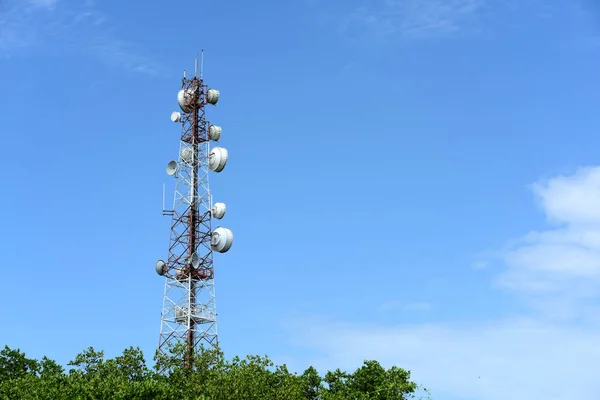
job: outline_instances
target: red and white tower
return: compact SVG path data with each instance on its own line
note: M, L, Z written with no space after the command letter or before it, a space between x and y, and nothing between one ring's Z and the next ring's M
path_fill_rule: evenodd
M230 249L234 238L231 230L223 227L212 228L212 220L224 218L226 207L224 203L213 203L209 185L209 172L222 172L228 160L228 151L222 147L210 147L211 141L218 142L222 131L220 126L210 124L205 117L205 105L215 105L221 96L218 90L208 88L197 69L198 61L193 78L187 78L185 72L177 99L181 112L172 112L171 121L182 125L178 159L167 163L167 174L174 177L176 181L173 208L169 210L163 210L163 214L172 217L169 251L167 261L157 260L156 272L166 278L165 285L158 352L167 355L171 344L185 342L187 359L190 363L193 355L202 345L206 348L218 348L216 304L214 282L213 251L224 253Z

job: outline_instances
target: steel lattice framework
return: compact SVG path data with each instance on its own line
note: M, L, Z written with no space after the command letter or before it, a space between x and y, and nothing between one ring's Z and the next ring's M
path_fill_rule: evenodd
M208 164L210 145L208 134L209 124L205 117L206 96L208 88L200 77L195 76L189 80L184 76L182 83L182 88L185 98L185 104L190 104L181 115L182 132L181 136L173 209L162 213L172 216L169 252L168 260L166 264L166 276L158 353L168 355L170 346L182 342L186 345L188 362L191 362L191 356L201 347L218 348L217 321L214 281L213 254L211 247L211 209L212 201L209 185L209 169Z

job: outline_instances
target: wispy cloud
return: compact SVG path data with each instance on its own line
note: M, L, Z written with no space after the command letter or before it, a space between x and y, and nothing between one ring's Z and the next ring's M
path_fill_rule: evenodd
M342 35L368 34L369 38L388 38L392 37L411 38L422 38L445 37L450 35L482 33L491 26L513 29L517 27L530 30L532 19L548 19L558 15L564 23L564 15L574 16L574 10L578 8L579 0L568 2L556 0L394 0L376 0L346 11L323 19L329 25L333 24Z
M365 326L308 316L312 323L297 320L290 328L293 343L312 350L317 356L296 362L309 362L324 369L340 366L353 370L365 359L377 359L388 365L393 364L412 369L415 380L432 389L434 398L447 395L476 400L525 400L547 398L559 400L596 400L600 391L600 383L593 372L600 355L600 208L600 167L581 168L572 174L541 180L531 185L531 190L551 226L545 230L531 232L516 240L512 240L489 261L501 261L501 270L495 278L496 284L525 301L520 317L470 322L383 326ZM392 302L389 307L402 307L404 303Z
M405 302L403 301L394 300L383 303L379 308L379 312L387 312L396 310L409 311L427 311L431 309L432 305L427 302Z
M57 0L31 0L31 3L36 6L49 8L53 8L57 4Z
M7 0L0 5L0 52L5 58L21 51L44 47L45 49L56 48L62 52L67 51L86 53L109 65L129 70L152 74L158 73L160 68L156 60L149 57L134 43L122 38L110 21L110 17L99 10L92 0L74 3L58 0Z
M322 371L338 367L353 371L366 359L376 359L386 366L397 365L411 370L413 379L431 390L433 398L455 397L467 400L520 400L543 399L566 400L596 400L600 391L600 384L594 371L600 354L600 331L574 327L565 327L528 319L510 319L492 322L450 325L446 324L379 326L368 326L324 320L313 317L296 323L290 330L291 339L301 347L311 349L306 353L318 355L302 360L287 359L287 364L295 370L310 364Z
M38 1L25 1L19 2L8 0L0 3L0 52L6 56L10 50L27 47L36 42L43 31L40 27L32 24L35 19L44 26L49 19L49 12L51 7Z
M399 34L406 36L421 36L453 33L461 30L464 25L472 22L472 18L484 6L484 0L385 0L368 7L364 6L356 9L351 12L342 20L339 28L342 33L357 29L369 31L377 35L384 36Z

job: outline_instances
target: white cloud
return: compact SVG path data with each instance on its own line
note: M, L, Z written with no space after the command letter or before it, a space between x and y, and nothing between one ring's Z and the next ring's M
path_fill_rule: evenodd
M600 167L590 167L581 169L571 176L561 176L533 184L533 191L540 198L543 209L553 221L573 225L595 225L600 228L600 176Z
M368 326L314 319L293 325L293 343L317 352L318 356L302 361L313 363L323 370L339 366L352 370L359 366L364 359L376 359L388 366L394 364L412 370L414 379L432 390L434 399L446 394L472 400L524 400L539 399L570 400L597 400L600 395L600 383L594 370L600 355L600 209L600 167L581 169L570 175L543 180L532 185L532 191L550 221L558 225L551 229L531 232L511 243L498 255L504 266L494 283L523 299L527 308L522 312L529 317L469 323L383 326Z
M569 176L561 176L535 183L532 188L549 220L560 225L556 229L531 232L511 245L502 256L507 269L499 278L498 283L503 286L530 295L548 295L579 299L597 296L600 284L600 167L581 169Z

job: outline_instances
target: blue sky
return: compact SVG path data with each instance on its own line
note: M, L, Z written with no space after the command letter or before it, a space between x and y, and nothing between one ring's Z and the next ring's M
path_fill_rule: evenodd
M210 180L215 200L227 202L228 212L223 223L234 231L236 240L230 253L215 256L220 341L227 355L266 354L298 371L306 367L355 369L367 358L412 370L414 379L430 388L436 400L598 399L600 388L594 369L600 356L600 115L596 110L600 100L600 7L589 0L433 0L254 2L149 2L133 1L4 0L0 5L0 156L5 165L0 204L2 215L0 250L5 271L0 299L0 341L36 357L46 355L65 363L90 344L112 357L130 345L140 346L150 358L157 344L164 282L154 271L154 262L167 255L170 220L160 214L165 164L178 153L178 126L170 122L183 69L192 70L195 54L205 48L205 81L222 92L218 107L209 109L208 120L223 127L222 145L231 152L227 169Z

